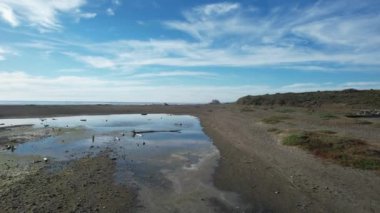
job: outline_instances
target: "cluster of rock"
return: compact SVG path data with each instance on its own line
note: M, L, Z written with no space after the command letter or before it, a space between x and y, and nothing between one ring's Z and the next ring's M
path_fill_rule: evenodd
M359 112L348 114L347 117L380 117L380 110L376 110L377 109L373 110L360 110Z
M214 99L209 103L211 104L218 105L222 103L218 100L216 99Z

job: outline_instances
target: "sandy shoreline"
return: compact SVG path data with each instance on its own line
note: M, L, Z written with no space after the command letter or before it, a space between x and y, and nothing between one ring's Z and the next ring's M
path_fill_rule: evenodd
M128 106L96 105L80 106L0 106L0 118L52 117L57 116L82 115L160 113L183 115L192 115L199 118L206 134L211 138L221 153L221 158L214 175L214 183L218 188L239 193L247 201L251 203L254 211L295 212L373 212L380 211L380 176L375 172L347 168L317 159L311 155L294 147L290 148L279 144L280 134L274 134L267 131L271 127L261 122L262 116L278 113L272 109L257 109L245 112L233 105L200 105L166 106L159 105L143 106ZM315 129L320 126L333 128L344 134L353 134L375 144L380 134L373 132L379 129L375 126L365 127L358 127L353 124L339 123L341 121L309 121L302 112L296 112L291 115L300 118L295 122L281 123L275 126L286 132L289 128L308 128Z

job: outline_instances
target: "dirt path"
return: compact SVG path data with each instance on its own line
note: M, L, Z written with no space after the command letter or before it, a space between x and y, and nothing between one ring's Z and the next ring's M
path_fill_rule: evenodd
M378 212L380 208L380 179L378 173L342 167L319 159L297 148L284 146L280 144L276 137L268 132L268 128L252 115L228 110L215 110L213 114L206 117L201 117L207 133L213 138L223 157L215 176L217 186L235 191L239 191L249 198L258 209L262 208L277 211L293 212L297 211L318 212Z
M373 142L379 141L380 133L373 133L374 127L359 126L351 127L345 123L325 121L317 122L308 117L294 113L292 121L272 125L264 124L261 118L275 114L275 110L261 110L242 112L240 108L228 105L212 105L197 106L192 106L50 106L46 107L38 106L20 106L14 107L0 106L0 117L24 117L90 114L146 113L190 114L199 117L206 133L211 137L221 154L219 165L214 174L214 181L216 186L222 189L238 192L243 198L251 203L255 211L292 212L380 212L380 175L375 172L348 168L317 158L306 152L295 147L286 147L279 142L280 135L268 132L269 128L274 127L282 129L293 128L333 128L337 131L348 132L369 132L361 136Z

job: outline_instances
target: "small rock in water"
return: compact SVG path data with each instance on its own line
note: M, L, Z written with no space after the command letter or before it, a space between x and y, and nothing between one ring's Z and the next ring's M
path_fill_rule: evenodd
M143 142L143 146L144 145L147 143Z
M14 145L7 145L6 149L9 150L11 150L11 152L14 152L16 148L15 147Z

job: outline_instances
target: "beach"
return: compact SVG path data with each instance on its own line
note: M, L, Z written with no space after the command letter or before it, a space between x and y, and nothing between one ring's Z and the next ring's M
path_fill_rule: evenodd
M344 114L350 109L329 110L337 117L326 119L321 114L327 113L325 109L309 110L305 108L287 107L248 107L232 104L206 105L155 105L135 106L113 105L81 105L63 106L19 105L15 106L7 105L0 106L0 119L15 118L38 118L80 115L84 118L91 115L126 114L159 114L190 115L199 118L203 130L220 152L218 163L212 175L212 181L215 187L223 191L236 193L244 202L250 205L249 210L256 212L380 212L380 177L378 171L358 169L339 165L331 161L319 158L297 147L284 146L281 142L286 133L296 130L330 130L342 135L355 137L367 141L371 146L379 147L380 130L379 119L373 119L366 125L355 119L346 118ZM17 179L7 182L1 193L1 205L11 212L17 212L16 204L28 209L51 211L67 211L66 206L70 206L72 211L86 211L115 212L138 211L141 207L136 196L138 189L118 187L111 181L115 162L109 159L105 150L94 157L88 157L68 163L63 171L56 173L49 172L49 164L31 164L28 170L17 171L23 175L14 175ZM219 212L241 211L238 209L232 209L215 203ZM265 122L265 119L275 115L280 118L278 122ZM17 161L27 163L35 160L22 158ZM0 159L13 158L2 152ZM56 202L46 202L47 197ZM73 187L67 187L66 183L72 183ZM26 193L24 189L34 189ZM88 196L95 193L100 196ZM97 187L86 187L92 184ZM38 188L46 185L44 189ZM92 179L96 183L90 183Z

